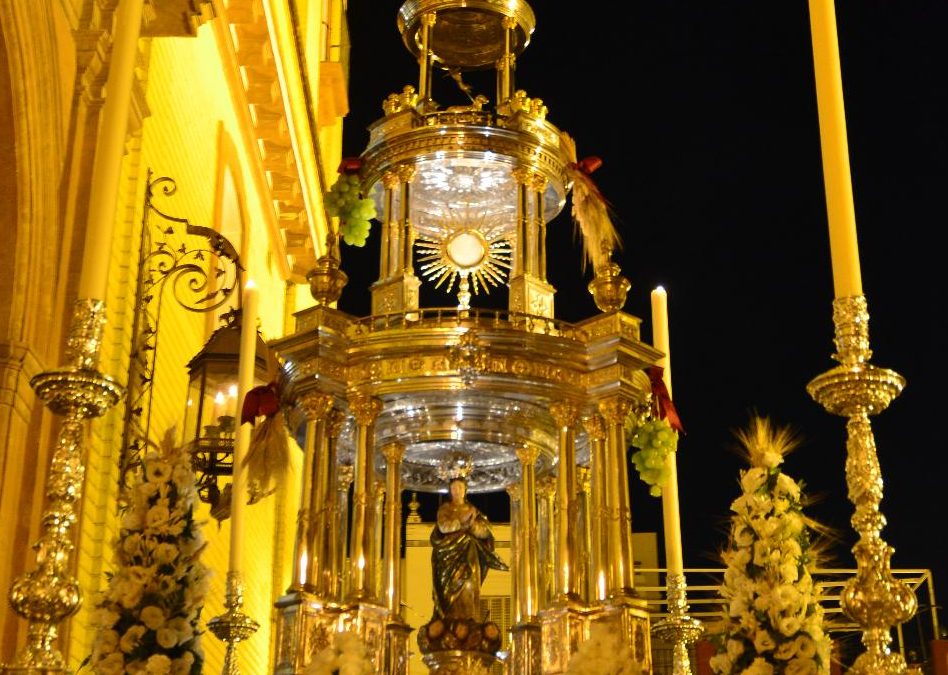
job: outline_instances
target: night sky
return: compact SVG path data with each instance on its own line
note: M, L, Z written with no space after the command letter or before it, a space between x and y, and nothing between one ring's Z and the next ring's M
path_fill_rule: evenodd
M717 551L725 544L729 502L739 494L738 472L746 464L734 450L733 434L755 411L797 431L803 441L783 467L816 499L807 514L839 532L828 567L853 567L851 509L845 490L845 420L828 414L806 394L806 383L833 365L832 285L807 2L709 2L701 0L613 3L558 3L533 1L538 27L518 63L516 86L547 103L550 121L574 137L580 157L598 155L604 163L593 177L612 206L625 246L615 257L633 286L624 310L643 319L643 340L651 341L649 293L659 283L668 291L674 398L687 432L678 449L685 567L720 567ZM900 372L909 382L901 397L872 421L886 486L881 509L890 523L881 534L895 549L893 568L932 568L936 590L948 594L948 554L945 546L948 464L941 424L948 371L945 364L945 261L941 247L948 190L948 39L948 4L942 0L840 0L837 13L863 285L869 303L872 364ZM407 84L417 85L417 69L395 27L399 1L350 0L351 71L344 154L359 155L368 141L366 125L382 116L381 101ZM567 207L548 229L558 317L576 322L597 313L581 271L581 253ZM357 315L369 314L368 286L377 276L377 224L365 249L344 248L342 265L352 278L339 306ZM637 478L632 483L633 528L637 531L661 531L661 508ZM465 103L451 79L439 74L435 79L435 98L444 105ZM434 301L423 295L422 304L451 306L453 297ZM474 87L494 99L492 73L483 87ZM492 306L505 306L506 294L494 292ZM489 496L476 503L491 512Z

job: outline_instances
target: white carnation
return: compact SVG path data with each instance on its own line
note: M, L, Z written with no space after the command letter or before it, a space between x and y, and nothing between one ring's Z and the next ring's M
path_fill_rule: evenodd
M766 485L769 471L761 467L754 467L741 473L741 478L740 483L742 488L745 493L753 493Z

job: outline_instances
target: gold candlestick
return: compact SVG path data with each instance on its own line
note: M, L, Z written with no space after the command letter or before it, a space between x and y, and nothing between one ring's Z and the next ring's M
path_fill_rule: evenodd
M911 618L917 606L916 596L907 585L893 577L890 570L890 559L894 549L881 538L880 533L886 522L879 508L882 497L883 483L869 416L882 412L904 387L905 381L897 372L869 365L871 354L869 347L867 302L864 295L836 298L833 304L836 353L832 357L841 364L813 379L807 386L808 393L830 413L847 417L847 447L846 476L849 498L856 508L850 521L860 538L852 549L857 563L857 575L847 583L841 597L842 610L862 627L865 652L859 656L849 673L859 675L891 675L906 673L906 663L901 654L890 652L891 628Z
M703 624L697 619L688 615L689 607L687 601L685 574L681 573L670 573L666 575L667 601L669 616L655 623L651 630L652 635L673 645L673 660L672 675L692 675L689 651L690 645L699 639L704 631Z
M224 614L214 617L207 622L208 629L219 639L227 644L222 671L222 675L239 675L240 671L237 656L237 646L240 642L249 638L259 629L259 623L241 611L243 603L243 589L240 572L232 570L228 572L225 599L225 606L227 610Z
M84 469L82 457L83 420L100 416L117 402L123 389L110 378L98 372L97 366L105 319L105 305L101 300L80 300L75 305L66 352L67 365L60 369L43 372L32 379L31 385L39 398L55 413L64 417L49 470L46 493L48 505L42 516L42 535L35 545L37 569L19 576L10 587L9 599L12 610L29 622L27 641L12 663L1 670L5 673L31 673L48 675L67 672L64 660L56 645L59 624L77 611L81 603L80 587L71 573L70 554L74 546L71 540L71 531L77 520L75 509L82 496Z

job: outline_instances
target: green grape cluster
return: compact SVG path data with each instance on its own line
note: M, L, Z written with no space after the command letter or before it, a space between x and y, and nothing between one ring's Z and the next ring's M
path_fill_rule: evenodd
M370 220L376 216L376 211L374 203L371 199L362 198L360 191L360 180L358 174L341 174L339 178L325 195L325 201L329 215L340 217L340 231L346 244L363 247L370 231Z
M667 420L663 419L653 419L645 422L637 427L631 439L631 445L638 449L632 456L632 461L642 480L650 486L650 494L659 498L662 494L662 486L666 484L669 477L666 463L666 459L669 453L676 451L678 440L678 433L672 429Z

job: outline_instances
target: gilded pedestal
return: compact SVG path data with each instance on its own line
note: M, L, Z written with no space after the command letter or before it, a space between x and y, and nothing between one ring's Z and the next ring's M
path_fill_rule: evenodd
M538 618L541 628L541 672L550 675L565 673L571 656L588 636L590 625L601 614L601 607L588 607L579 603L568 602L540 611Z
M891 575L890 559L894 549L883 540L880 533L886 522L879 508L882 497L883 481L869 416L883 412L904 387L904 379L898 373L869 364L868 310L865 297L860 295L834 299L833 315L837 353L832 357L841 364L814 378L808 385L807 392L832 414L847 417L847 443L846 478L849 498L856 508L850 522L860 538L852 550L858 566L856 576L848 582L841 595L841 605L844 612L862 627L865 652L859 656L849 672L855 675L894 675L906 672L906 663L901 654L890 652L892 627L908 620L915 612L917 600L911 588Z
M283 596L276 604L278 616L277 621L276 654L274 675L294 675L301 672L316 653L331 645L340 617L340 608L336 605L326 602L314 594L305 592L295 592Z
M699 639L705 630L700 621L688 615L685 578L684 574L667 574L667 599L669 615L652 626L651 634L661 640L673 646L673 666L672 675L692 675L689 651L690 645Z
M539 623L521 623L511 627L511 650L508 671L511 675L538 675L542 672L542 630Z
M355 602L341 606L339 612L339 630L343 632L351 632L359 634L375 666L374 672L384 672L384 657L386 638L386 629L388 625L388 609L382 606L367 602Z
M251 617L242 612L243 600L243 589L240 572L230 571L227 575L227 584L224 604L226 612L210 619L207 623L208 629L220 640L227 644L222 671L223 675L239 675L240 671L237 656L237 647L239 643L248 639L259 629L259 623Z
M76 508L82 497L84 472L82 442L85 432L85 420L101 416L118 401L123 389L110 378L97 372L98 358L105 320L105 307L102 301L80 299L75 305L66 351L67 367L38 374L31 382L34 391L47 407L63 419L47 478L46 496L48 503L43 515L41 537L33 546L36 553L36 568L15 580L8 594L12 610L29 622L26 643L18 653L13 663L3 667L3 672L41 675L67 673L65 662L56 645L60 624L78 610L81 602L80 588L71 571L72 531L77 519Z
M399 621L391 621L386 625L384 659L384 670L380 671L388 675L406 675L408 671L409 651L408 643L412 627Z
M430 672L439 675L489 675L491 669L494 664L501 662L500 658L494 655L483 652L475 651L447 650L434 652L424 655L423 659Z

